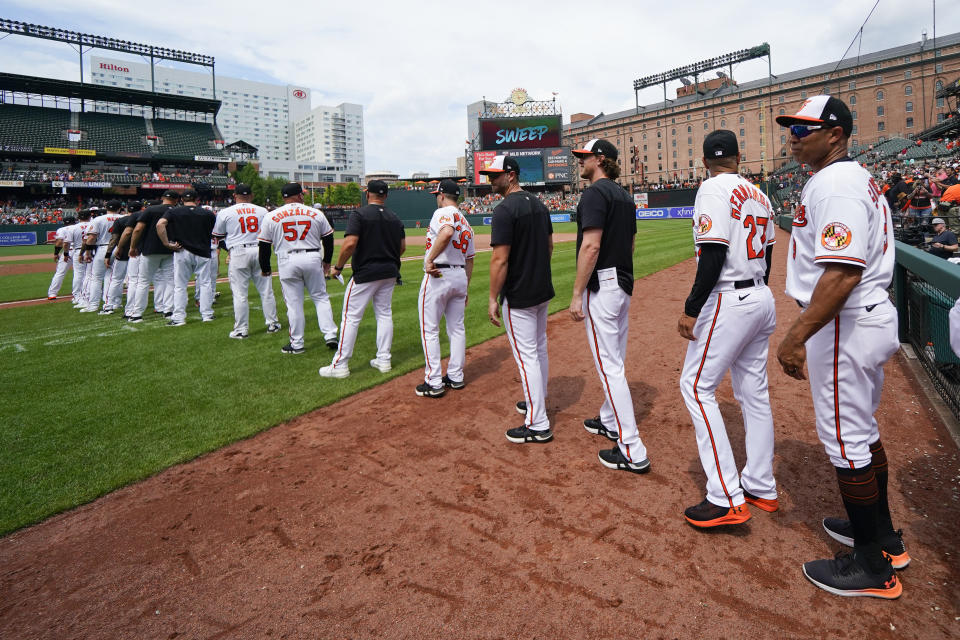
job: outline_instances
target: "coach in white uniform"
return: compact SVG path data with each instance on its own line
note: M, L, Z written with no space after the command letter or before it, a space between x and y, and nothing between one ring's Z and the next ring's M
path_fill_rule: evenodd
M599 416L584 421L584 427L590 432L617 441L616 447L598 452L599 460L605 467L643 474L651 470L646 448L640 437L624 365L629 327L629 311L633 289L633 253L636 230L636 207L631 197L614 181L619 175L616 146L604 139L592 139L583 148L572 151L579 159L581 177L591 183L581 196L577 211L577 268L569 312L574 321L585 321L586 337L599 376L604 397Z
M393 329L392 310L392 294L400 273L400 259L405 249L405 234L402 223L396 214L385 206L388 189L387 182L372 179L366 187L368 204L350 214L338 258L332 269L333 275L340 276L347 261L351 260L352 277L345 291L339 342L330 365L321 368L318 373L324 377L342 378L349 375L349 362L352 357L359 326L368 304L372 301L377 324L377 355L369 364L383 373L391 371Z
M494 210L491 227L491 256L488 317L492 324L499 327L501 317L519 371L524 398L525 420L522 426L506 430L506 438L513 443L545 443L554 439L545 406L549 368L546 329L549 300L554 297L550 261L553 249L552 228L549 212L539 199L519 187L519 165L515 158L499 155L479 173L488 176L494 192L504 197Z
M719 129L709 134L703 142L704 164L712 176L701 185L696 195L693 234L698 257L696 279L678 322L679 335L689 340L679 385L695 429L701 464L707 477L707 496L702 502L685 510L685 518L696 527L740 524L751 518L747 502L769 513L778 509L777 491L773 474L774 432L768 390L767 365L769 338L775 327L776 316L773 296L767 285L775 234L772 208L766 196L738 174L740 149L734 132ZM730 369L734 395L741 408L745 433L746 463L740 475L714 391Z
M82 308L86 306L85 287L85 279L88 269L88 265L82 258L83 243L87 230L91 223L91 210L79 210L78 215L78 222L64 232L64 251L70 253L70 257L73 267L72 294L72 303L75 308Z
M325 277L330 273L330 262L333 250L333 229L323 212L303 204L302 187L297 183L288 183L281 190L285 205L266 214L258 238L261 273L265 278L271 275L270 255L272 246L277 253L280 281L287 308L290 342L280 350L286 354L300 354L304 352L305 317L303 308L305 287L315 305L319 324L328 348L337 349L337 326L333 319L332 309L326 289Z
M817 586L840 596L867 596L890 599L899 597L903 589L893 569L905 567L910 561L899 532L893 528L887 497L888 464L875 415L881 397L884 365L899 347L897 313L887 294L895 266L893 224L888 204L868 172L846 154L853 121L847 105L836 98L821 94L805 101L796 115L777 117L777 123L790 128L790 150L797 161L810 166L816 172L804 185L799 209L793 220L791 248L788 252L786 292L804 308L779 347L778 358L788 376L804 380L803 365L807 363L819 437L836 472L841 496L849 519L826 518L822 523L829 536L854 547L853 553L803 564L804 575Z
M71 268L72 264L71 256L69 251L64 251L64 241L71 228L76 222L76 218L72 216L68 216L63 218L64 225L56 230L55 235L55 239L54 256L57 267L49 288L47 299L52 301L56 299L65 277L66 272Z
M434 213L427 229L424 262L424 275L419 293L418 304L422 344L425 357L425 371L424 382L416 387L416 393L420 396L437 397L443 395L445 388L461 389L465 386L463 369L466 344L464 316L475 253L472 228L456 206L460 191L456 181L445 179L440 182L436 191L438 209ZM446 375L442 375L439 325L441 317L445 318L446 331L450 341L450 353Z
M266 209L253 203L252 189L247 184L237 184L234 192L236 204L218 212L213 233L214 238L224 240L230 255L228 274L232 293L235 321L229 337L236 339L246 339L249 329L249 307L248 300L249 282L253 282L258 292L268 333L276 333L280 328L271 278L262 276L258 262L258 236L263 219L267 214Z
M104 293L109 291L112 272L107 266L105 259L107 247L111 238L114 223L120 216L121 203L117 200L112 200L106 203L106 213L94 219L87 230L84 242L91 252L92 258L88 267L87 305L80 312L92 313L98 311ZM109 307L105 302L103 310L108 311Z

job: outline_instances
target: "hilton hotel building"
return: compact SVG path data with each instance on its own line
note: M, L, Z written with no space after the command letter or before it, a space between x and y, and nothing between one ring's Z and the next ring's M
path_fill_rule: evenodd
M937 90L960 78L960 34L953 34L870 53L800 70L738 84L725 77L678 88L676 100L647 105L607 115L574 114L564 129L564 145L577 147L596 137L608 139L618 147L621 170L620 183L628 186L707 176L701 160L703 138L714 129L729 129L737 135L741 145L741 172L754 173L772 172L790 161L786 130L775 123L775 116L795 113L806 98L825 92L845 100L855 118L850 147L863 147L895 137L910 137L944 120L950 110L944 99L934 98ZM575 171L574 190L583 188Z

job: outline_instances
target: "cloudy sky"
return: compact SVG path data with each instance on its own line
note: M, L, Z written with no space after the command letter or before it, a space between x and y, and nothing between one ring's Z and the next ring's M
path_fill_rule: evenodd
M609 113L634 106L633 81L637 78L765 42L770 43L774 75L841 58L877 0L809 0L800 4L688 0L674 3L608 0L604 2L531 2L520 0L502 5L458 1L348 2L165 0L152 4L99 0L77 2L4 0L4 18L214 55L219 75L310 86L315 104L361 103L365 108L366 171L391 170L406 176L421 169L436 174L462 156L466 134L466 105L482 98L504 101L515 87L525 88L534 99L550 99L555 91L566 121L573 112ZM933 1L881 0L849 56L918 41L924 29L932 39L934 28ZM12 35L0 41L1 68L7 72L79 80L78 55L70 46ZM960 33L960 12L945 0L937 3L936 35ZM734 77L741 82L766 76L766 59L734 66ZM662 89L652 88L640 94L641 105L662 100ZM91 54L120 57L111 51Z

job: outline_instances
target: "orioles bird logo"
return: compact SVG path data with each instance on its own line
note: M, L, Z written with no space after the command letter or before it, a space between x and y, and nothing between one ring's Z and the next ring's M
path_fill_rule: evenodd
M806 226L807 222L806 215L806 210L804 205L800 205L793 219L792 226L797 227L801 227Z
M702 214L699 219L697 227L697 235L702 235L708 232L712 227L712 220L706 214Z
M823 247L831 251L839 251L849 247L852 241L852 231L844 224L837 222L833 222L825 226L821 233L821 243Z

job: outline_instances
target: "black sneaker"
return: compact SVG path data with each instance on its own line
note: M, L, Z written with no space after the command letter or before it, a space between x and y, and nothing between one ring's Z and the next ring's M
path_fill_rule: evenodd
M280 323L273 323L267 326L267 333L274 333L278 332L281 328L281 327Z
M169 312L163 312L162 316L163 315L166 318L172 317L173 313L172 311L167 311Z
M176 320L171 319L166 324L166 326L170 327L183 326L187 323L183 320Z
M526 401L518 401L515 406L518 413L525 415L527 411L527 405Z
M628 461L621 451L618 445L609 450L601 450L598 454L598 458L603 465L611 469L624 470L639 474L643 474L649 472L650 468L650 462L648 458L638 462L632 462Z
M851 553L839 553L832 559L815 560L802 564L805 577L818 587L836 595L848 597L873 597L887 599L895 599L901 596L902 587L892 566L887 562L883 570L875 572L867 568L859 555L861 551L855 550Z
M442 382L445 387L456 390L462 389L465 387L465 383L463 380L459 381L454 381L450 379L446 374L442 378Z
M438 398L443 396L446 391L443 386L437 387L433 387L424 382L418 385L415 390L417 396L423 397Z
M529 428L525 425L507 430L505 435L508 441L515 443L543 443L550 442L553 438L553 434L551 429L536 431Z
M338 339L336 338L326 339L325 343L328 348L332 350L336 350L338 346Z
M293 347L290 343L281 348L281 352L285 354L301 354L305 352L305 350L303 347L297 348Z
M142 323L144 319L140 316L131 316L127 318L127 322L130 323Z
M731 525L740 524L750 519L750 513L746 504L739 505L734 507L715 505L705 498L700 504L687 508L684 512L684 516L689 523L700 528L706 528L724 525Z
M880 540L883 555L889 559L894 569L904 569L910 564L911 559L905 548L902 538L902 530L898 530ZM824 518L822 523L824 529L830 537L844 545L850 547L854 547L854 535L852 526L849 520L838 518Z
M584 420L583 425L587 431L593 434L603 436L612 441L618 441L618 435L609 429L600 421L600 417L598 415L597 417Z

